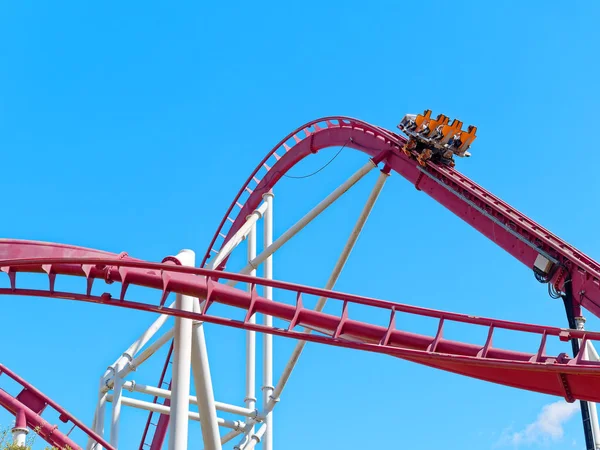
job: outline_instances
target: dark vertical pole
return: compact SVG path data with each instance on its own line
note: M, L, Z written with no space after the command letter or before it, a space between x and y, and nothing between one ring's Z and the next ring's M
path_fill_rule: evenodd
M590 417L589 406L587 401L580 401L581 413L586 444L586 450L595 450L595 446ZM576 329L573 305L573 297L571 279L570 275L568 275L564 284L565 292L563 296L562 296L568 320L569 328ZM573 356L574 357L579 353L579 341L574 337L571 341Z

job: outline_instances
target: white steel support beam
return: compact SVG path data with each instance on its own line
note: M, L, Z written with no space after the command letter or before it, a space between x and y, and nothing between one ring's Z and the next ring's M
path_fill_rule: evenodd
M115 375L113 388L114 394L114 401L112 407L110 435L110 443L114 448L118 448L120 417L122 406L121 397L122 399L122 391L123 379L117 375ZM122 369L125 364L125 359L120 358L114 370L118 373Z
M334 287L364 226L383 187L389 175L382 171L379 176L350 235L348 240L342 251L326 285L325 289L330 290ZM262 412L266 414L273 409L281 394L304 348L306 341L299 341L294 349L290 358L272 394L268 404L262 407L266 409ZM314 310L322 311L326 303L326 298L320 297ZM312 333L311 329L305 328L303 332Z
M105 385L108 387L112 386L112 379L116 371L116 366L125 359L126 367L137 354L150 340L163 325L168 320L169 316L165 314L161 314L139 338L133 343L130 346L115 362L108 370L103 377ZM171 308L175 307L175 301L167 307Z
M238 273L248 274L255 269L293 237L307 225L345 193L377 165L370 159L367 163L317 205L269 246L262 251L262 252ZM236 285L237 281L232 280L227 282L227 285L232 286Z
M128 397L122 397L121 401L123 405L145 410L167 415L171 415L172 409L171 407L159 404L136 399ZM220 426L236 430L242 429L246 424L240 421L234 421L218 418L217 421ZM186 413L189 420L197 421L201 420L199 413L187 410ZM114 400L112 394L107 394L107 401L111 402Z
M266 437L266 432L268 429L267 423L263 423L255 433L251 433L245 440L236 446L234 446L234 450L250 450L254 448L261 440L264 434ZM266 444L266 440L263 440L263 449Z
M252 410L256 409L256 332L249 329L246 333L246 392L245 401L247 408ZM254 224L249 231L247 242L247 256L248 262L252 261L256 256L256 227ZM256 315L254 314L249 318L249 323L253 324L256 323ZM257 271L252 270L250 275L255 276ZM252 287L249 283L248 292ZM268 203L263 203L266 208ZM255 429L252 427L251 432Z
M220 450L222 449L216 411L213 388L205 339L203 322L195 322L193 326L192 341L192 367L198 407L200 415L200 422L205 450ZM193 302L193 308L194 312L201 313L200 300L198 299Z
M164 345L172 339L174 335L175 330L176 329L172 328L164 334L134 359L125 366L118 374L119 377L124 378L128 375L133 371L134 371ZM107 391L108 387L107 385L106 389Z
M93 425L92 428L97 435L104 437L104 425L106 406L106 395L103 389L105 386L104 380L112 370L112 368L108 367L104 375L100 377L98 395L98 401L93 421ZM94 450L102 450L103 448L101 444L97 443L89 436L86 447L86 450L90 450L94 447Z
M273 382L273 335L265 332L263 335L263 409L269 402L274 389ZM273 193L271 191L263 195L263 197L268 206L264 219L263 232L264 244L263 248L268 249L273 243ZM265 418L265 422L261 428L264 433L263 446L264 450L273 450L273 412L268 412ZM273 258L271 253L266 259L263 266L263 277L268 280L273 280ZM263 294L266 299L273 300L273 291L271 286L264 286ZM269 315L263 315L263 324L271 329L273 322L273 317ZM250 441L254 440L252 431Z
M221 439L221 443L223 444L227 443L232 440L236 437L243 433L243 430L234 430L224 435Z
M327 208L345 193L369 172L377 166L370 158L368 162L303 217L276 240L261 252L261 254L254 258L239 272L243 274L254 273L257 267L265 261ZM265 214L268 210L268 204L264 202L264 212L260 207L249 216L247 220L254 220L253 217L259 218L258 213ZM163 324L169 316L162 314L150 328L155 328L155 332L161 327L154 327L158 323ZM238 282L233 280L225 283L230 286L235 286ZM136 341L140 341L146 333ZM137 358L131 364L138 362ZM132 372L128 368L126 373ZM175 303L168 306L174 307ZM148 340L154 335L148 336ZM134 343L130 348L136 344Z
M596 450L600 449L600 429L596 403L592 402L588 402L591 425L594 443ZM579 351L583 351L583 360L597 360L598 355L590 341ZM585 318L583 317L575 317L575 321L577 329L584 330ZM582 340L578 339L580 345L581 347Z
M188 450L188 419L190 384L190 375L192 344L192 336L193 320L175 317L172 378L171 419L169 423L169 450ZM176 309L188 311L193 311L195 302L191 296L176 294ZM193 267L195 262L195 253L190 250L181 250L177 256L182 265Z
M163 398L171 399L171 391L156 387L137 383L134 381L128 381L123 384L123 389L133 392L137 392ZM225 403L217 402L215 400L215 408L223 412L235 414L251 418L257 418L257 411L242 407ZM189 396L189 404L197 404L197 396Z
M254 227L257 221L264 215L265 211L268 207L266 203L263 203L248 216L247 217L245 222L235 234L225 243L220 251L207 267L209 269L216 269L226 257L244 240Z

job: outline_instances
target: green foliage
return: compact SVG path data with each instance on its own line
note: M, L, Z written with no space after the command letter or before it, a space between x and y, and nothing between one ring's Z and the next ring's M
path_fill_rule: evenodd
M12 437L11 428L2 428L0 431L0 450L32 450L34 442L37 436L36 432L40 430L34 429L32 433L31 431L27 438L26 445L24 446L17 445L12 442ZM56 447L50 446L46 446L41 450L61 450ZM64 450L70 450L69 448Z

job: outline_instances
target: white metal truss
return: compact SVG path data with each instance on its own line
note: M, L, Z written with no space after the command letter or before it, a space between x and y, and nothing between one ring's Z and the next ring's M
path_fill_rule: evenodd
M304 341L298 342L277 383L273 383L273 335L263 333L262 366L263 377L261 385L262 399L259 409L256 388L256 331L246 331L245 407L215 401L203 323L183 318L176 318L174 327L165 332L149 346L148 344L166 322L168 316L160 315L152 324L105 372L100 379L98 399L93 424L93 430L104 437L106 408L107 402L112 404L108 433L111 445L118 449L121 411L124 406L170 415L168 450L184 450L188 448L189 421L200 422L204 450L221 450L224 444L238 438L234 450L251 450L260 442L264 450L273 450L273 411L305 345ZM273 254L373 169L378 166L370 160L277 239L273 241L273 192L264 193L261 205L246 217L246 221L224 245L207 267L216 268L246 239L248 264L239 272L256 276L258 267L262 264L263 277L273 279ZM174 343L171 390L141 384L126 378L173 338ZM333 289L389 175L382 170L333 269L325 288ZM204 299L197 301L191 297L178 294L174 303L168 306L198 312ZM123 396L126 391L170 399L170 406ZM177 256L180 264L194 266L195 253L190 250L182 250ZM263 218L263 250L257 256L257 222ZM218 411L238 415L240 420L228 420L218 416ZM272 287L264 287L263 297L273 299ZM100 446L89 440L86 450L101 450ZM272 326L273 317L264 315L263 320L264 325ZM320 298L315 309L324 309L326 299ZM231 430L221 436L219 432L220 427ZM193 381L196 395L192 397L190 388ZM197 405L198 413L190 409L190 405ZM249 321L256 322L254 314ZM227 282L233 286L237 282Z

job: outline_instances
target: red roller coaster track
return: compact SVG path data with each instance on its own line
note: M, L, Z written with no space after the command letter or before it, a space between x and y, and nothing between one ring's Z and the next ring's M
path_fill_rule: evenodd
M556 261L560 268L550 282L556 290L563 291L567 273L572 285L572 291L576 293L573 314L578 316L582 305L596 316L600 315L600 265L585 255L452 168L429 163L423 168L400 151L406 143L405 138L389 130L349 117L333 116L314 120L294 130L278 143L259 163L243 185L227 210L205 253L201 266L205 266L212 253L216 254L242 225L245 219L258 205L263 197L289 170L306 157L328 147L345 146L364 152L378 163L382 161L421 191L427 194L479 231L531 269L538 254L542 254ZM153 439L152 450L157 450L161 447L167 430L169 418L162 415ZM148 430L152 417L150 412L140 446L141 450L146 442ZM166 372L166 368L159 381L159 385L163 385ZM226 258L218 268L225 269ZM170 364L167 358L165 368Z
M445 312L309 287L224 272L226 260L215 270L174 265L171 258L161 263L151 263L120 255L70 246L28 241L0 240L0 269L10 277L10 288L0 289L0 294L61 298L149 311L326 344L386 354L432 367L504 385L563 397L569 401L579 400L600 401L600 364L583 359L582 351L570 357L565 354L546 355L547 339L595 341L600 340L600 333L518 323ZM264 193L268 192L286 172L305 157L327 147L344 145L367 153L375 163L397 172L479 231L531 269L540 253L561 268L548 281L558 291L574 291L573 314L579 315L581 306L600 317L600 269L597 263L511 207L453 169L430 164L423 168L401 152L405 139L394 133L352 118L332 117L310 122L287 136L262 160L234 199L212 240L202 262L203 268L211 253L218 250L242 225L247 215L257 207ZM494 331L505 329L539 336L539 347L536 353L519 352L492 346ZM444 339L444 323L458 322L487 329L487 339L479 345ZM396 318L404 313L438 319L438 332L430 336L407 332L396 326ZM168 293L179 293L207 300L200 314L164 307ZM381 326L352 317L353 306L358 304L389 311L389 326ZM303 308L303 300L308 296L321 296L342 303L340 316ZM80 276L88 280L82 292L60 292L53 289L58 275ZM48 289L30 289L19 286L19 272L47 273L49 281ZM268 286L295 294L296 304L268 300L256 294L256 286ZM136 302L127 298L127 289L131 284L157 290L155 303ZM114 299L108 294L92 295L94 280L122 283L120 298ZM286 328L268 327L248 322L248 318L256 312L284 320L290 325ZM213 303L228 305L244 312L244 318L226 317L212 314ZM162 415L154 435L151 449L161 448L169 417ZM220 279L249 283L254 288L248 292L219 283ZM319 332L314 335L296 330L304 326ZM148 437L147 425L141 446Z

